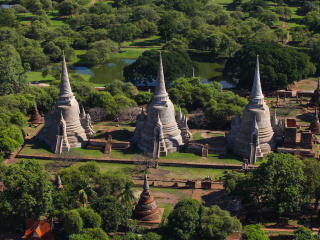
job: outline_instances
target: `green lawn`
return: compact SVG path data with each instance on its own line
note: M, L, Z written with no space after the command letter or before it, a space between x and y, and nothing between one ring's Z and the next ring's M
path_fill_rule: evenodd
M40 81L44 83L49 83L53 80L56 80L50 75L49 75L45 78L42 77L42 72L36 72L32 71L34 72L27 72L26 74L28 78L28 79L30 82L35 81Z
M158 50L160 49L152 48L121 48L120 51L117 56L118 58L122 58L135 59L142 55L143 52L149 50L154 49Z
M201 134L202 132L198 132L193 135L191 140L196 141L205 139L201 136Z
M207 158L202 158L200 154L189 153L185 153L184 149L178 152L170 153L165 157L161 157L160 161L171 162L179 162L202 163L229 164L242 164L243 158L235 154L232 151L228 151L227 154L209 154ZM133 145L132 151L112 150L110 154L104 154L101 150L96 150L86 149L86 147L73 149L71 151L79 153L85 158L100 159L106 158L117 159L131 159L135 156L133 155L142 153L142 150ZM49 147L43 142L37 141L39 140L34 140L33 144L26 146L26 147L22 154L33 155L39 155L54 156Z
M50 75L49 75L45 78L42 77L42 72L37 72L33 71L31 72L27 72L26 74L30 82L36 81L37 82L42 82L48 84L53 80L56 80ZM89 80L91 77L91 75L87 75L83 74L81 75L84 79ZM69 74L69 78L71 75L73 74Z

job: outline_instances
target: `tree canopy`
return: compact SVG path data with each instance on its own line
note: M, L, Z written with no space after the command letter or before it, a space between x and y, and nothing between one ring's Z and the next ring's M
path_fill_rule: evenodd
M152 83L157 77L158 68L159 62L159 52L155 50L150 50L144 52L135 62L124 68L123 75L126 81L131 82L135 84L144 83L142 84ZM184 52L176 52L163 52L162 55L163 67L166 84L168 84L179 77L192 77L192 70L194 67L195 76L198 76L200 71L197 63L191 60L188 54Z
M304 53L300 52L293 48L283 46L279 44L263 43L249 43L235 53L234 57L229 58L225 66L223 73L224 77L228 78L229 80L238 79L238 87L249 89L251 89L253 82L257 55L259 55L261 84L264 89L277 88L282 88L287 87L289 84L293 84L295 81L299 81L311 74L315 71L314 65L310 62L310 58Z
M25 230L25 217L36 219L48 213L52 206L52 195L53 187L50 181L47 180L48 175L44 170L44 165L35 160L23 159L16 163L8 166L2 169L4 178L3 181L4 189L0 196L0 210L1 216L0 223L1 232L15 231L16 229Z

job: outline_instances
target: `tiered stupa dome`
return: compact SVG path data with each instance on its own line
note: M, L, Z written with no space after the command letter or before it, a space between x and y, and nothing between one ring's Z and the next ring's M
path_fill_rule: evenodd
M149 188L148 179L147 181L147 176L145 173L144 180L144 189L140 196L139 202L138 203L133 211L133 218L138 220L141 221L151 221L158 220L162 215L162 214L154 199L152 194Z
M183 147L185 142L187 142L191 135L188 134L187 120L185 116L181 115L178 122L176 120L174 106L170 99L166 90L163 69L161 54L160 52L160 57L155 91L153 95L153 99L148 108L148 115L146 116L143 111L137 117L136 129L135 129L133 141L136 142L138 147L144 151L152 153L154 158L158 158L161 156L166 156L168 152L174 152ZM181 129L184 132L181 134Z
M56 154L60 154L63 151L68 151L72 148L80 147L86 145L94 132L90 120L90 116L85 114L83 109L80 117L80 112L79 105L71 89L67 69L64 53L63 55L62 69L61 80L59 98L55 106L54 113L53 115L50 110L45 116L45 125L39 134L39 140L47 143Z
M250 159L250 163L254 164L256 160L262 160L263 156L268 153L275 150L276 144L274 131L271 125L269 107L265 104L264 99L262 92L260 79L259 62L259 58L257 55L257 60L255 73L253 87L250 95L249 102L245 107L242 119L239 125L239 116L237 116L237 124L233 125L234 129L231 129L230 136L227 135L228 146L232 148L234 152L240 155ZM231 137L232 133L236 133L234 137Z

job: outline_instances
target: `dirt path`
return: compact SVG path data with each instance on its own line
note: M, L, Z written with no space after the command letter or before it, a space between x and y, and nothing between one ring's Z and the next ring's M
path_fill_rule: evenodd
M95 2L95 0L92 0L90 4L89 5L89 6L94 4Z
M194 199L200 201L201 201L201 196L202 192L201 189L195 189L193 190L192 199Z

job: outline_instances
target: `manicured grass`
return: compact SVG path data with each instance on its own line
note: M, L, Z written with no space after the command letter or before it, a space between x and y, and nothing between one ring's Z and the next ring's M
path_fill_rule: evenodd
M174 206L174 204L166 203L157 203L158 207L160 208L164 208L164 212L162 218L162 220L168 217L169 213L173 210Z
M135 59L142 55L143 52L149 50L154 49L156 48L121 48L119 54L118 53L117 57L120 58Z
M182 199L187 198L191 198L192 194L192 190L191 192L190 189L180 189L162 188L156 188L150 187L151 192L154 193L160 192L174 195L174 196Z
M184 149L179 152L170 153L165 157L161 157L161 161L172 162L179 162L202 163L229 164L242 164L243 158L233 153L232 151L228 151L227 154L209 154L207 158L202 158L200 154L189 153L185 153ZM105 154L99 150L85 149L87 147L71 149L75 152L80 153L82 157L86 158L99 159L107 158L116 159L131 159L135 156L133 155L143 153L137 146L133 146L132 151L112 150L110 154ZM22 154L35 155L39 155L54 156L49 147L43 142L37 141L39 140L34 140L33 144L26 146L26 147Z
M49 75L45 78L42 77L42 72L34 71L32 72L27 72L26 74L28 78L29 81L31 82L35 81L36 82L42 82L48 84L53 80L56 80L50 75ZM81 75L84 79L89 80L91 77L91 75L87 75L83 74ZM69 74L69 78L71 75L73 74Z
M42 77L42 72L36 72L32 71L34 72L27 72L26 74L28 78L28 79L30 82L37 81L37 82L40 81L45 83L49 83L53 80L56 80L50 75L49 75L45 78Z
M35 133L37 133L44 125L44 123L39 125L38 124L34 126L32 125L31 127L27 126L23 128L24 133L27 134L29 133L29 138L33 137Z
M198 132L196 133L192 136L192 140L196 141L199 140L203 140L204 139L201 135L202 132Z

